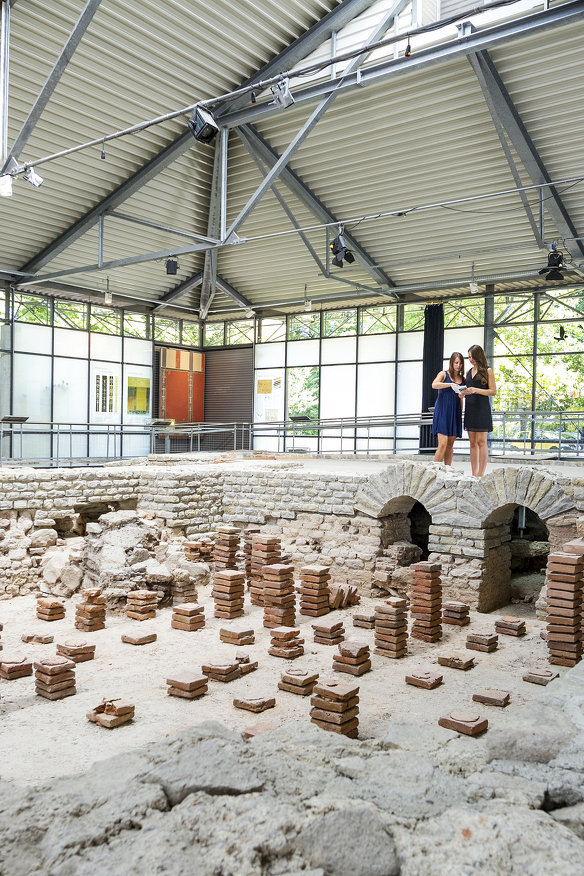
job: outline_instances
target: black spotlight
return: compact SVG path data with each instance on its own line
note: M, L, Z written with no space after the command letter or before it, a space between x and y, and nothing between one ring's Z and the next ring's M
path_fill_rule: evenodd
M210 144L218 132L219 128L212 114L206 109L202 107L196 107L195 111L192 116L188 121L188 126L196 141Z
M343 235L339 234L330 245L331 250L333 254L332 264L338 267L343 267L343 260L350 264L351 264L356 260L353 254L347 247Z
M539 275L546 275L546 280L563 280L564 278L561 272L564 260L562 253L554 249L548 252L547 262L547 267L538 271Z
M176 275L178 267L178 262L174 259L168 259L166 262L166 275Z

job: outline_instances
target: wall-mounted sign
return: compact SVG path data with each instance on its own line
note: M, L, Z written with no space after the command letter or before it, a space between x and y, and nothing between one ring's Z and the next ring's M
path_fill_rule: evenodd
M273 381L270 379L257 379L257 394L271 394L272 392Z

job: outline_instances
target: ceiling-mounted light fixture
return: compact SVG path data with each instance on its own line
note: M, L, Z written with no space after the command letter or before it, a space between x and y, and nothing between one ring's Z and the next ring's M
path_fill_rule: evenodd
M102 161L106 159L105 144L105 137L104 140L102 142L102 148L100 157Z
M36 173L33 167L29 167L25 173L23 178L33 186L35 187L39 187L43 184L44 180L40 175Z
M410 41L410 37L408 34L408 42L405 51L404 55L409 58L411 55L412 50L411 47Z
M547 267L538 271L538 274L545 275L545 279L552 281L565 279L560 270L566 270L563 266L564 261L563 254L557 250L553 244L551 249L548 253L547 260Z
M312 302L307 296L307 284L305 284L304 291L304 310L309 313L312 309Z
M178 264L177 260L173 259L166 259L166 275L176 275L178 268Z
M113 297L109 287L109 277L107 277L106 282L106 289L104 295L104 304L110 306L113 304Z
M269 103L270 106L276 106L283 109L292 105L295 101L290 91L289 78L286 77L270 87L274 96L274 100Z
M333 254L332 264L342 269L344 260L351 265L355 260L353 253L347 248L343 234L343 230L341 226L338 236L334 239L330 245L331 250Z
M211 112L203 107L197 106L192 116L187 123L190 130L196 140L207 144L211 143L218 132L219 128Z
M252 309L248 309L245 314L246 318L250 319L254 318L255 314L255 311Z
M12 196L12 177L7 174L0 176L0 197L8 197Z
M473 262L472 267L472 274L471 281L469 285L471 294L478 294L479 288L479 287L475 280L474 275L474 269L475 267Z

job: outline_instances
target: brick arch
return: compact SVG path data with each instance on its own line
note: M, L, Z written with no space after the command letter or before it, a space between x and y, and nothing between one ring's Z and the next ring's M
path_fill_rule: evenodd
M434 464L410 462L390 464L385 470L370 477L356 495L355 509L369 516L378 518L397 513L408 513L417 501L424 505L434 521L448 520L452 514L456 512L456 501L450 468Z

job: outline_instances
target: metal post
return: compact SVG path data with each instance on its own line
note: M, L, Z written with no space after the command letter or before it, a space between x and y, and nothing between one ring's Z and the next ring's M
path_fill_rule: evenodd
M3 440L4 434L4 424L0 421L0 468L3 464L4 454Z
M72 424L70 424L69 427L69 447L70 467L72 464L72 441L73 435L72 428Z
M56 464L58 468L59 466L59 454L60 432L59 425L57 422L56 449ZM52 426L55 424L51 424Z
M8 155L8 110L9 88L9 58L10 36L10 0L0 0L0 168L2 168Z
M234 448L232 449L236 450L237 448L237 425L235 422L234 427Z

